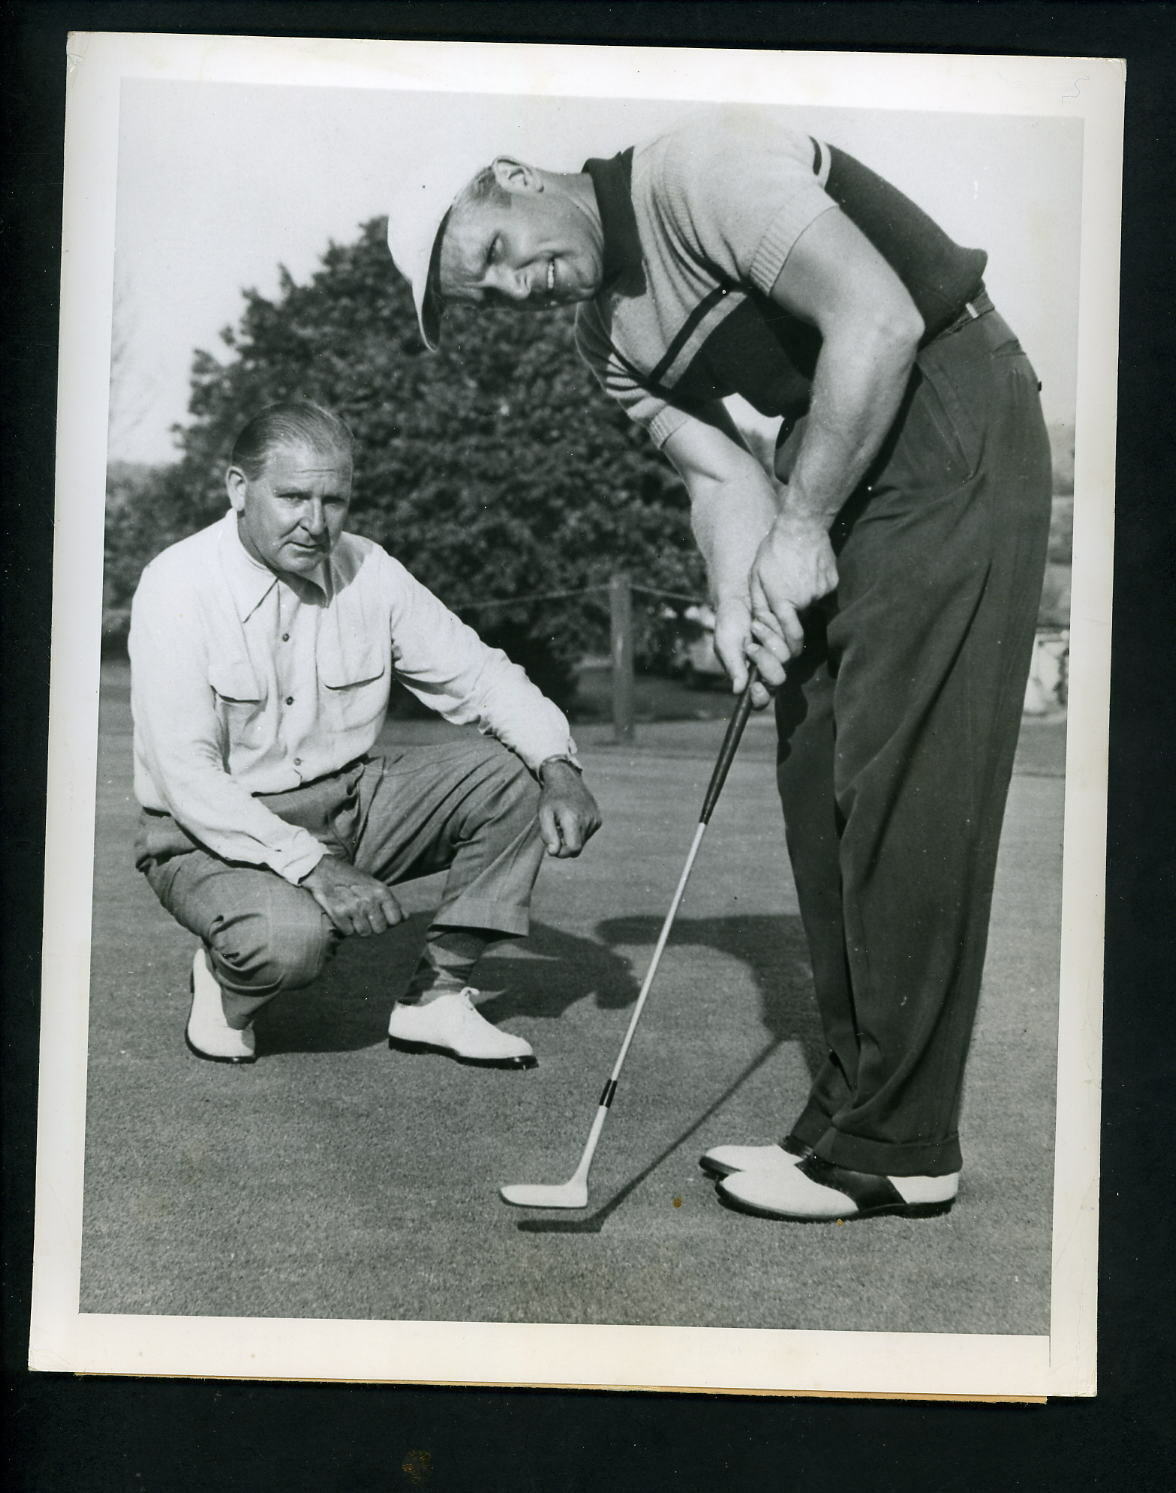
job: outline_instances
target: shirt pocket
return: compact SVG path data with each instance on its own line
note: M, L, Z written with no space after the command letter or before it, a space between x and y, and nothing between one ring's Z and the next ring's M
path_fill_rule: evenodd
M351 731L371 726L379 729L387 706L389 686L389 648L376 642L325 653L319 660L320 697L327 722L335 728Z
M208 669L208 678L214 697L214 704L223 735L222 747L225 753L226 766L232 746L238 744L255 746L265 706L264 693L248 660L237 656L212 660Z

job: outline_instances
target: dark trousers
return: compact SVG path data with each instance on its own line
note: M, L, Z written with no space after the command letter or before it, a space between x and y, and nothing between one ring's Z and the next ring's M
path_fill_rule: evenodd
M997 852L1030 661L1050 522L1051 465L1035 373L1005 322L991 310L922 350L898 420L863 489L846 504L832 532L841 575L836 593L809 615L804 652L778 696L778 782L828 1054L792 1134L830 1161L856 1170L893 1175L941 1175L961 1167L958 1125L966 1058L979 994Z

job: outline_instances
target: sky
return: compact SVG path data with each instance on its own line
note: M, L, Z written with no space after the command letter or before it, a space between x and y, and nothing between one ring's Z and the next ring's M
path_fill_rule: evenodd
M329 242L351 242L362 223L385 212L398 175L419 151L458 153L476 162L504 152L555 170L576 170L589 155L603 156L651 137L698 105L666 101L476 95L206 82L125 80L122 86L115 244L115 298L109 455L113 459L164 463L177 455L170 427L186 421L191 361L196 348L224 356L218 332L240 318L245 287L274 296L281 264L301 283L313 274ZM805 107L777 111L787 122L849 150L913 197L959 242L989 250L987 286L1038 367L1047 420L1072 424L1074 410L1082 156L1082 122L1068 119Z

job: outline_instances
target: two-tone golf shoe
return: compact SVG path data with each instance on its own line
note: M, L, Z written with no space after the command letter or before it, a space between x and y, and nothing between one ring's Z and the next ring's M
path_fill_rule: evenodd
M777 1143L762 1145L719 1145L708 1150L699 1159L699 1166L712 1177L724 1178L736 1172L792 1167L809 1152L809 1148L790 1136Z
M950 1212L958 1192L959 1172L939 1176L887 1176L854 1171L828 1162L810 1152L790 1166L778 1165L732 1173L716 1185L720 1200L734 1209L762 1217L800 1222L833 1222L888 1215L909 1218L925 1218Z

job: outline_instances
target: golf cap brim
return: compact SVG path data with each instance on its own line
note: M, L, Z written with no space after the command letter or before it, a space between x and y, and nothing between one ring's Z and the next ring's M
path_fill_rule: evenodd
M431 277L440 231L454 201L471 179L489 162L484 150L475 156L464 152L416 166L405 173L398 186L388 212L387 243L395 265L410 285L422 337L430 351L439 347L441 309L430 291Z

